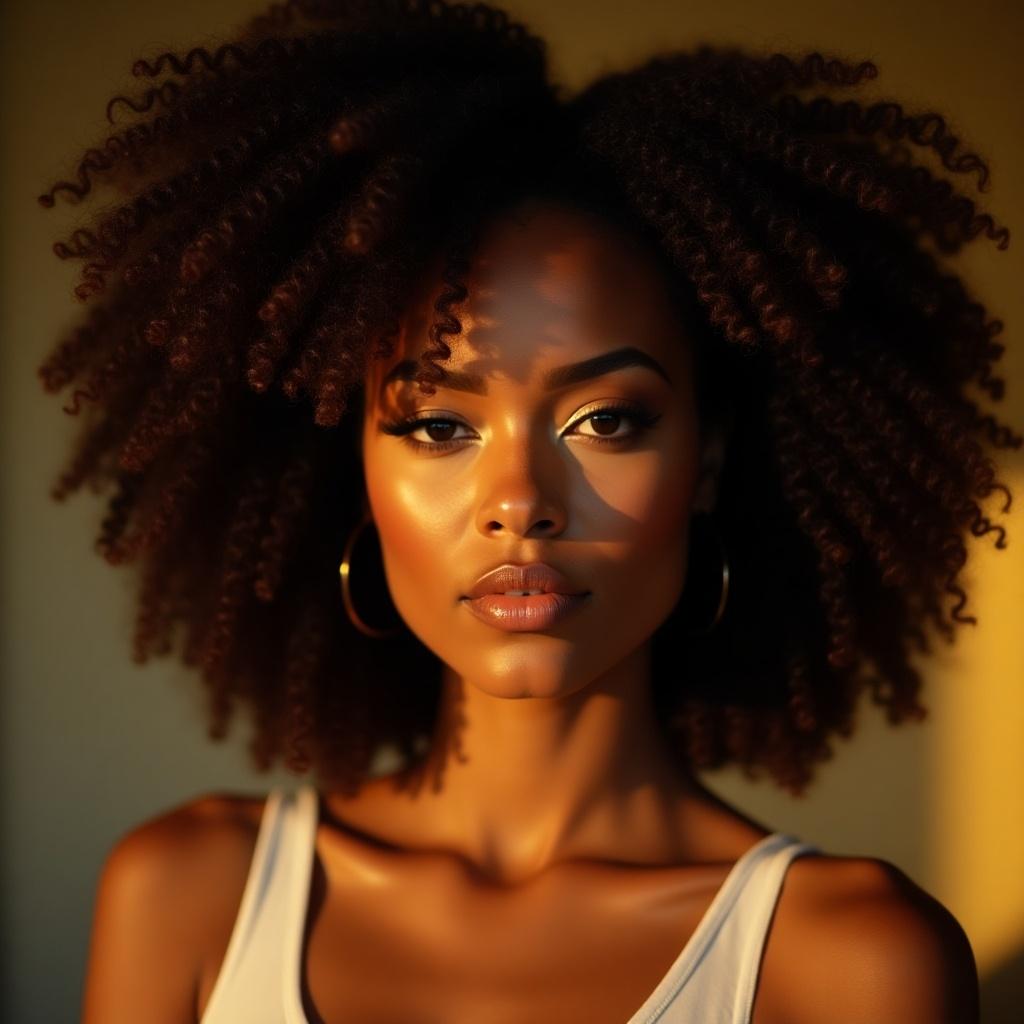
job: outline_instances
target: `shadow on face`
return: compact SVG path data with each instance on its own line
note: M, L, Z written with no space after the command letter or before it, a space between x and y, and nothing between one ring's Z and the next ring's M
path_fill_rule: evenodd
M452 356L441 364L449 375L433 396L421 394L412 376L428 341L441 286L434 261L407 307L394 353L372 365L365 381L361 445L367 500L379 533L390 596L409 628L452 670L474 685L498 696L558 696L574 692L599 677L647 641L672 610L685 584L689 517L696 507L711 508L721 453L719 438L700 444L691 344L668 293L662 269L639 241L592 212L552 200L526 199L488 223L465 280L469 297L454 311L462 330L446 336ZM476 579L501 564L547 562L589 597L577 611L545 629L510 631L482 621L468 609L465 597Z

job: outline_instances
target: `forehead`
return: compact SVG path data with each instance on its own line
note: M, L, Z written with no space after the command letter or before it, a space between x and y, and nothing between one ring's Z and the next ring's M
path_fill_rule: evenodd
M464 280L469 293L462 303L448 307L461 324L461 333L443 333L452 357L439 362L443 368L483 379L484 388L503 379L522 383L555 381L551 369L627 347L633 351L633 362L648 360L665 368L670 383L681 381L689 364L683 328L673 305L658 261L635 236L597 214L552 200L528 199L488 222ZM440 279L441 258L438 254L419 282L404 315L394 353L372 366L367 382L374 395L397 385L388 383L428 348L430 324L445 319L434 307L447 288Z

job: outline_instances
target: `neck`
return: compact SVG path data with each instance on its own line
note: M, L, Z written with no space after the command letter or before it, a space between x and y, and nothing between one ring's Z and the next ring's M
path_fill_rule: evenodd
M580 858L652 863L671 862L682 847L678 810L682 801L707 792L681 768L664 738L651 704L648 642L577 692L555 697L495 697L446 667L442 676L442 699L433 742L423 762L414 768L418 802L424 802L422 820L430 822L431 841L460 854L488 877L508 881L534 877L557 863Z

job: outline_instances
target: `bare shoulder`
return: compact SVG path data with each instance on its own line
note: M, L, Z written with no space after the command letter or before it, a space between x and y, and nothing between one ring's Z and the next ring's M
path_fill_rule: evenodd
M212 793L196 797L153 816L123 834L112 847L102 867L96 892L87 974L83 996L83 1024L144 1019L154 1022L194 1022L196 985L200 970L226 927L229 931L242 896L257 835L264 798Z
M791 863L786 881L791 897L785 911L784 936L774 950L766 950L764 969L770 965L786 994L784 1024L852 1024L866 1020L911 1024L977 1024L979 1017L978 977L971 944L960 923L946 907L893 864L877 857L801 856Z
M145 820L124 834L113 847L111 854L126 858L151 858L153 854L162 854L170 848L177 854L187 853L197 843L230 837L258 827L263 798L223 793L207 793L182 802Z
M147 819L122 836L113 847L104 867L104 880L109 876L157 901L176 905L182 896L206 898L233 882L244 883L255 844L264 798L218 793L211 793L195 797Z

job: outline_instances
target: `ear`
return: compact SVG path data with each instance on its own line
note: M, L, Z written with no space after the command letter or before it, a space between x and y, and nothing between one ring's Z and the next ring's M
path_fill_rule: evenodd
M700 458L697 481L692 506L695 511L711 512L717 503L718 489L726 453L734 422L731 408L722 419L708 424L702 434Z

